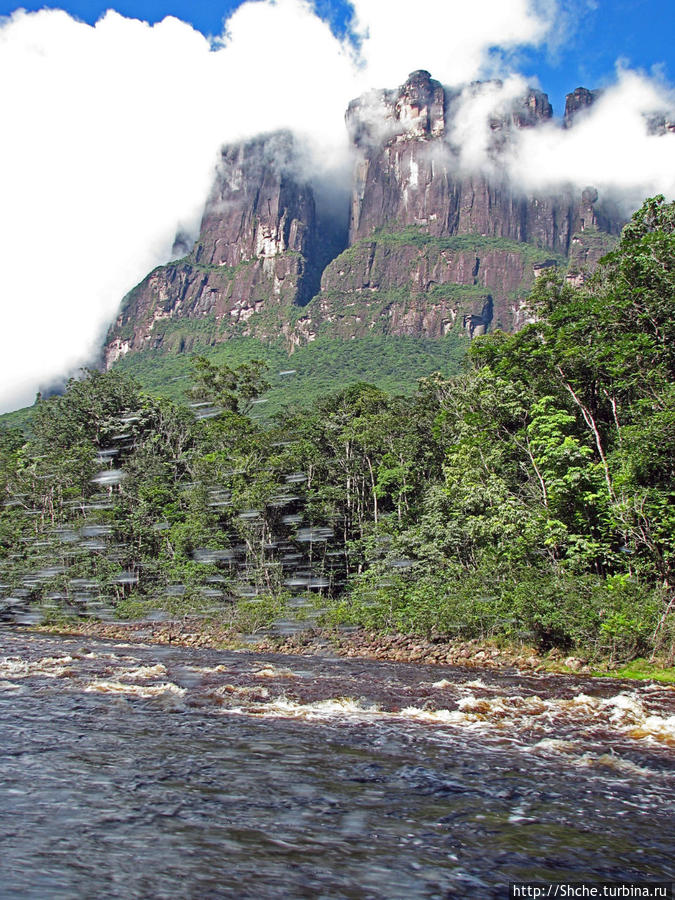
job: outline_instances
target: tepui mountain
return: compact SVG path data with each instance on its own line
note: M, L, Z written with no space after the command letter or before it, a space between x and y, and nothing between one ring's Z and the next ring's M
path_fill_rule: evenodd
M266 341L283 339L289 351L322 335L347 339L377 334L438 338L463 328L470 336L497 329L515 331L528 320L524 300L538 274L555 265L578 282L613 245L625 221L616 208L592 187L533 193L511 182L499 162L519 129L539 128L553 119L547 95L532 88L489 122L488 165L470 169L453 140L453 123L468 93L482 90L480 82L457 91L446 88L421 69L396 90L373 91L349 103L346 123L355 159L349 196L335 192L328 203L303 163L307 153L298 138L287 132L276 132L223 148L195 246L175 245L187 254L153 271L128 294L105 342L106 366L125 354L146 349L187 350L197 342L218 343L242 335ZM574 128L576 119L599 95L580 87L568 96L562 128ZM171 326L188 319L194 324L193 337Z

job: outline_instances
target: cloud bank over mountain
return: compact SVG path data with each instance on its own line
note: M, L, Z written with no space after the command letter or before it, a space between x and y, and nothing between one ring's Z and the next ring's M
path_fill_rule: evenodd
M0 323L0 411L31 403L38 387L92 359L122 296L152 268L168 259L177 229L195 233L221 144L286 127L307 138L312 148L307 167L312 176L342 178L351 166L343 115L349 100L371 87L395 87L414 69L424 67L445 84L456 86L483 77L502 76L504 84L491 101L465 109L462 121L467 165L488 165L484 150L494 108L524 83L509 71L518 48L547 43L560 11L552 0L476 0L471 4L445 0L418 0L413 10L401 0L354 0L352 31L357 40L340 40L305 0L261 0L242 4L225 23L223 34L212 43L186 23L170 17L153 26L109 12L92 27L60 11L19 12L0 22L0 77L7 88L0 99L4 136L0 149L0 245L4 262ZM659 139L648 133L646 116L674 106L670 88L643 74L620 71L613 86L575 128L566 131L555 125L520 133L509 160L509 172L527 185L546 188L564 180L622 190L637 204L645 193L675 193L672 165L673 134Z

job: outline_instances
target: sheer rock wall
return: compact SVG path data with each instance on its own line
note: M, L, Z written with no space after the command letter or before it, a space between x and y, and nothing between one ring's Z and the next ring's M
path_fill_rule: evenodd
M221 341L236 335L254 335L264 339L285 338L290 347L325 333L347 338L370 332L440 337L457 326L472 335L496 328L515 330L526 322L523 300L537 275L553 264L567 269L578 282L610 247L622 224L620 217L601 202L596 190L561 189L552 194L527 194L508 182L499 159L520 129L551 125L552 109L545 94L533 89L489 119L489 138L480 172L470 170L454 129L465 103L487 88L479 83L450 92L423 70L412 73L399 89L372 92L351 102L345 116L355 155L347 237L340 240L338 224L319 220L313 186L303 174L302 149L290 134L281 132L224 148L214 185L205 207L198 240L186 257L156 269L128 295L106 342L107 365L126 352L147 348L187 349L193 340ZM563 127L574 127L574 119L595 101L599 93L580 88L568 95ZM176 342L168 338L186 318L204 325Z

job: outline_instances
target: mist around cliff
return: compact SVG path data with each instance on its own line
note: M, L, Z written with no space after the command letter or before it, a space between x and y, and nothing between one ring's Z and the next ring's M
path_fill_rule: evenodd
M312 175L343 170L348 147L343 118L345 105L359 86L353 54L301 0L244 4L232 15L221 37L212 41L173 17L153 26L109 12L92 28L60 11L18 12L0 24L0 78L6 87L0 98L3 138L0 148L0 245L3 261L2 305L0 315L0 412L31 403L39 387L93 359L124 295L154 267L170 259L177 230L194 236L214 177L221 145L285 127L305 134L312 148Z
M457 155L457 164L466 171L481 171L503 176L526 192L556 191L567 185L578 191L592 184L601 195L617 203L627 219L646 197L659 193L675 197L675 171L671 162L675 155L675 133L658 128L659 120L675 122L675 92L661 80L618 66L615 82L602 90L592 106L578 112L565 128L560 115L535 127L509 128L496 152L494 119L508 118L509 114L527 92L528 83L521 75L511 75L502 81L464 89L451 119L448 140Z
M616 82L605 90L591 109L578 115L570 129L561 129L553 123L536 130L521 130L512 151L509 162L510 175L518 183L535 190L553 189L565 177L576 186L593 185L605 196L611 197L621 206L626 217L639 207L645 197L664 192L669 198L675 197L675 169L671 161L675 158L675 132L659 133L654 131L654 120L664 115L671 122L675 121L675 93L666 85L643 74L619 68Z
M402 0L353 0L354 14L347 37L337 37L306 0L260 0L242 4L227 21L220 36L210 39L171 16L153 27L109 11L93 28L58 10L16 13L0 22L0 78L9 88L0 99L4 138L0 150L0 244L3 260L3 293L0 319L0 411L31 403L38 387L92 359L125 293L154 267L170 259L176 233L195 235L222 145L281 128L293 129L307 144L306 173L318 186L323 214L342 208L352 164L343 115L349 101L372 87L396 88L413 69L426 68L442 83L456 87L480 78L501 76L504 87L496 102L503 105L526 81L517 73L521 48L554 44L569 0L476 0L471 4L441 0L417 0L414 11ZM652 75L621 70L593 111L568 132L554 125L520 133L508 159L508 171L526 187L545 188L563 182L604 186L625 196L636 206L646 193L675 193L672 164L673 134L656 139L644 127L646 113L673 108L671 90ZM477 103L468 103L452 128L465 166L487 166L492 97Z

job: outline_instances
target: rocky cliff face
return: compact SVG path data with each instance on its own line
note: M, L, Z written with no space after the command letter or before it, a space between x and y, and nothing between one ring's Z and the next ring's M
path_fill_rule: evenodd
M552 118L552 109L545 94L532 89L489 120L488 164L484 174L467 171L461 148L453 145L453 125L466 101L486 88L478 83L458 92L447 91L425 71L416 71L399 90L374 92L350 103L346 120L357 154L350 214L349 249L324 270L320 293L303 318L305 335L325 330L326 323L345 336L370 330L440 337L461 322L471 335L496 327L512 331L524 325L523 300L538 275L551 265L571 266L571 277L580 279L610 247L623 222L617 214L599 207L597 190L590 188L576 195L570 190L550 195L525 195L500 175L499 158L515 130L533 127ZM565 127L571 127L575 114L595 101L597 93L580 88L567 98Z
M239 334L271 338L284 334L290 347L325 332L347 338L374 332L439 337L457 326L473 335L497 327L512 330L524 324L523 299L537 275L552 265L571 268L571 278L580 279L609 248L622 223L618 216L600 205L597 192L592 187L579 194L564 190L553 195L526 195L505 180L499 158L518 129L532 128L552 118L548 97L535 89L501 107L491 118L483 172L471 171L455 130L465 104L493 86L471 85L461 91L448 91L426 71L415 71L398 90L373 92L352 102L345 117L356 157L347 235L341 236L340 218L319 220L312 186L302 176L298 148L289 133L274 134L224 149L216 181L206 206L198 241L186 257L154 271L128 295L107 342L107 364L127 352L155 346L185 349L195 336L215 342ZM573 127L575 116L595 101L597 93L580 88L568 96L563 127ZM170 335L188 318L204 325L176 342Z
M592 106L601 95L601 91L597 90L592 91L580 86L567 96L563 123L564 127L571 127L576 116L582 111Z
M212 340L246 330L246 323L254 314L307 302L318 286L319 233L313 191L298 175L297 147L290 134L277 133L224 149L214 185L205 207L198 241L187 256L155 270L125 298L121 312L110 333L106 348L106 365L129 351L164 346L172 325L185 318L196 319L212 326L209 333Z
M450 125L463 99L463 94L448 92L424 70L413 73L398 92L382 92L353 101L347 112L347 124L360 156L356 169L351 210L350 243L371 236L376 229L416 225L437 236L473 233L536 243L566 254L571 230L575 224L569 199L556 197L527 198L517 193L497 176L462 174L462 164L450 141ZM530 127L551 117L552 111L545 94L531 90L504 116L491 120L493 153L497 153L510 128Z
M537 265L545 263L544 257L526 252L515 242L494 242L488 239L471 246L464 242L431 240L427 243L403 243L385 238L378 241L364 241L339 257L323 274L321 292L307 311L317 322L317 330L332 330L346 337L367 332L420 335L437 338L446 335L457 323L463 323L471 333L481 333L489 326L503 328L524 323L518 297L524 285L531 286ZM465 315L483 318L486 305L490 308L489 318L482 322L464 322ZM496 305L495 298L506 297L506 302Z

